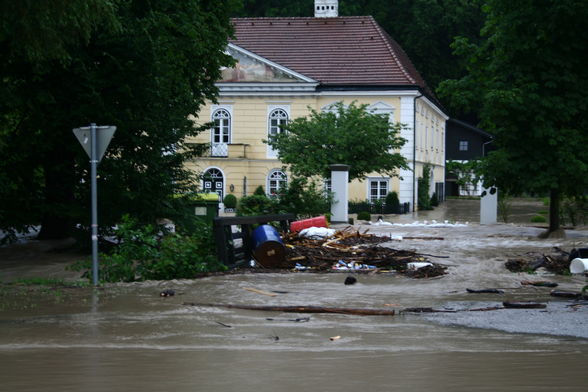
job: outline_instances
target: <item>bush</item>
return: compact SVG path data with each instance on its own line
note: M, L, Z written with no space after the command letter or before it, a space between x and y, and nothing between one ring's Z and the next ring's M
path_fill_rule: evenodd
M501 218L504 223L508 223L510 217L512 206L512 196L507 192L499 192L498 197L497 205L498 209L498 214Z
M266 196L266 194L262 186L261 185L257 187L254 192L253 195L262 196Z
M237 204L237 198L235 195L231 194L228 194L224 197L223 202L225 208L236 208Z
M395 192L389 192L386 196L385 202L384 213L388 214L392 213L395 214L399 214L400 212L400 204L398 194Z
M371 203L371 207L370 212L376 214L384 214L384 210L385 206L384 200L380 199L376 199Z
M363 211L371 211L371 203L367 200L362 201L356 200L350 200L348 203L348 212L351 213L359 213Z
M116 232L118 243L111 254L101 254L101 261L99 265L99 277L101 281L112 282L130 282L150 279L161 280L188 278L193 278L199 273L227 269L224 265L217 260L210 225L203 223L197 223L198 228L189 234L171 233L163 232L156 225L140 225L126 214ZM91 261L83 261L75 264L71 269L80 271L85 270L84 276L90 278Z
M547 220L544 216L540 215L536 215L531 218L531 222L536 223L543 223L547 222Z
M287 212L296 214L300 218L304 218L329 214L332 200L332 196L328 194L315 182L303 177L293 177L292 180L281 189L277 199L277 209L281 212Z
M329 214L330 210L330 204L332 199L331 195L325 195L325 193L316 183L301 177L294 177L290 182L281 188L279 194L269 197L264 194L258 194L259 187L253 195L244 197L239 200L237 207L237 215L242 216L272 214L291 213L295 214L300 218Z
M358 220L362 220L371 221L371 216L370 212L366 211L363 211L358 213L357 218Z
M436 207L440 204L439 203L438 197L436 192L434 192L431 197L430 202L430 204L432 207Z
M276 201L269 198L265 195L254 194L250 196L245 196L240 199L237 205L237 216L263 215L277 213L277 208Z
M581 224L585 225L588 221L588 196L581 196L579 197L567 197L562 200L560 207L560 215L562 224L570 224L574 226Z
M418 210L429 210L433 209L431 205L431 200L429 196L429 186L431 175L431 170L430 165L426 164L423 168L423 176L418 178Z

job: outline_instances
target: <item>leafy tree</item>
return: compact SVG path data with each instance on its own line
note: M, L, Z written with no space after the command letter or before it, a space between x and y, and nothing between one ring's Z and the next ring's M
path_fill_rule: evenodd
M241 7L235 9L234 15L241 17L283 17L306 16L314 16L314 0L300 0L288 1L286 2L282 0L243 0Z
M73 224L89 222L88 159L71 132L73 128L91 123L117 125L117 131L105 158L99 166L99 221L104 228L116 223L125 212L146 222L163 217L179 219L185 198L172 198L172 194L194 189L194 177L185 167L185 162L201 153L202 147L184 144L185 138L201 131L189 118L208 99L214 100L217 92L213 82L220 77L220 67L232 64L232 59L223 52L231 29L228 15L235 1L193 0L187 1L161 0L156 2L111 0L72 1L50 0L37 9L28 1L12 6L6 1L1 4L11 14L2 14L2 32L0 36L1 70L0 88L3 98L0 108L0 180L5 183L0 188L0 226L21 228L30 223L42 223L41 238L55 238L67 235ZM21 20L23 24L39 22L41 26L23 26L21 30L30 33L30 38L6 33L21 8L39 15ZM65 36L71 25L75 34L52 44L58 54L40 50L48 36ZM18 49L21 42L30 43L29 49ZM105 10L93 19L95 9Z
M456 177L456 183L460 189L465 189L470 186L477 184L481 180L482 176L480 172L480 163L478 160L460 161L456 161L450 160L446 162L446 171Z
M588 3L582 0L525 0L517 2L502 0L487 0L487 21L482 31L485 41L479 45L473 44L466 39L457 39L454 45L457 53L465 55L468 61L468 75L458 80L448 81L442 85L442 92L466 108L478 107L483 122L482 126L493 133L498 150L491 153L483 162L483 171L486 185L496 184L504 191L516 194L524 192L550 194L549 233L560 232L560 200L563 195L573 196L583 194L588 187L588 101L584 98L588 85L588 69L582 56L588 43L588 30L581 28L588 17Z
M116 16L116 1L102 0L54 0L46 1L24 0L18 1L0 0L0 52L2 56L2 66L14 62L19 63L25 60L42 67L43 62L52 60L65 61L71 59L71 51L83 44L88 44L92 34L101 26L107 26L113 29L120 29Z
M350 164L349 180L363 178L367 174L374 171L392 176L397 174L397 169L407 168L406 159L393 150L399 150L406 141L398 135L403 125L396 123L391 125L387 115L368 113L366 105L357 105L353 102L347 107L340 102L333 105L333 111L321 112L311 109L309 117L301 117L284 126L284 131L266 142L277 151L279 159L288 166L295 176L307 177L318 176L325 178L330 177L330 164Z

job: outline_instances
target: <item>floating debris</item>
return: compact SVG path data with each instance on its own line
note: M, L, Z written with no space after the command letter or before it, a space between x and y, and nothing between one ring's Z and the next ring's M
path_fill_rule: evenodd
M521 285L529 285L537 287L551 287L549 288L557 287L558 285L558 283L547 281L520 281Z
M531 272L543 267L553 273L560 274L564 274L568 272L570 266L569 253L564 251L558 247L554 247L552 252L548 254L533 252L529 252L519 257L510 259L505 263L505 267L512 272Z
M287 251L284 263L281 267L300 271L338 271L371 272L376 273L388 271L393 271L401 273L413 278L425 278L438 276L446 274L446 267L430 263L425 256L414 251L408 250L397 250L389 247L379 246L379 244L390 241L390 238L368 234L366 229L364 233L347 229L335 232L332 236L321 238L304 238L295 233L284 234L283 238ZM409 263L426 263L424 267L417 270L411 270Z
M502 294L505 292L502 290L492 288L484 289L474 289L466 288L466 291L469 293L474 293L478 294L482 293L501 294Z
M175 295L175 291L171 289L166 289L162 291L161 290L160 295L162 297L170 297Z
M546 304L531 302L514 302L505 301L503 304L504 308L511 309L542 309L546 308Z
M582 297L582 293L581 292L567 291L556 290L552 290L550 293L551 296L558 297L576 299L578 299Z

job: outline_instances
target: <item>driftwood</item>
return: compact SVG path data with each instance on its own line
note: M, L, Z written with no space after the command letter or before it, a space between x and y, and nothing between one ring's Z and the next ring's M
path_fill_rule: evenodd
M404 236L403 239L408 240L444 240L444 237L433 237L415 236Z
M582 297L582 293L580 292L566 291L556 290L552 290L550 293L551 296L558 297L567 298L578 299Z
M470 309L465 310L467 311L491 311L504 309L504 307L502 307L494 306L494 307L476 308Z
M537 303L531 302L503 302L503 304L504 308L513 309L542 309L546 308L546 304Z
M504 291L497 289L493 288L487 289L474 289L466 288L466 291L469 293L484 293L499 294L503 294L504 292Z
M554 247L551 253L547 254L533 252L529 252L520 257L507 260L505 267L512 272L526 272L535 270L542 267L557 274L562 274L568 272L570 263L569 254L558 247Z
M410 308L406 308L401 311L401 313L454 313L457 311L451 310L439 310L427 307L412 307Z
M243 305L221 304L199 303L184 303L184 305L190 306L213 307L218 307L249 310L266 311L273 311L289 313L325 313L344 314L366 316L391 316L395 314L395 310L381 309L351 308L320 307L318 306L277 306Z
M521 285L529 285L537 287L557 287L558 285L558 283L546 281L520 281Z

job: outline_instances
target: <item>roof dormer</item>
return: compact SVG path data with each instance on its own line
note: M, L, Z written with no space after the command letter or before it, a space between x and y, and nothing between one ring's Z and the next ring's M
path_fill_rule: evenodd
M338 17L338 0L314 0L314 16L318 18L334 17Z

